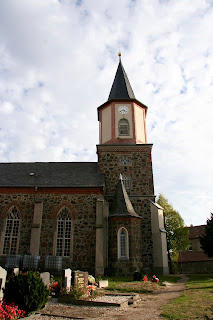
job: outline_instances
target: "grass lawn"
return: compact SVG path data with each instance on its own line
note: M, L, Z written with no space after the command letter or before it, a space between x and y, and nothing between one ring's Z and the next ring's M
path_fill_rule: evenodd
M189 279L187 283L187 288L183 295L167 304L162 307L162 316L168 319L182 319L180 320L189 319L202 319L213 320L213 275L188 275Z

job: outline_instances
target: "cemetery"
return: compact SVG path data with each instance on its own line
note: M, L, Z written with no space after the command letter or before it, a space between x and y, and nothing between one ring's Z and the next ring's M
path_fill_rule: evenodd
M162 276L159 278L155 275L142 275L140 272L134 273L132 279L128 278L111 278L107 279L95 278L87 272L78 270L64 269L61 276L57 275L55 277L48 272L28 271L20 271L16 268L6 270L0 266L0 319L11 320L33 315L33 318L39 320L45 320L47 316L66 319L80 319L99 318L103 315L114 316L118 314L125 314L125 319L142 319L137 316L137 310L141 312L144 310L149 313L154 309L159 308L159 316L163 309L163 313L167 314L168 307L171 313L174 308L169 305L163 306L170 301L178 297L183 293L187 292L192 295L194 283L190 286L190 282L194 276L190 275L187 277L182 275ZM211 290L213 281L210 274L209 276L200 275L200 277L206 285L202 284L201 280L199 285L196 277L196 286L204 286L205 299L202 300L202 304L206 300L206 309L210 309L208 314L211 314L209 302L212 298ZM185 291L187 279L189 283L186 287L192 288L192 293L189 291ZM199 293L199 299L202 299L202 290Z

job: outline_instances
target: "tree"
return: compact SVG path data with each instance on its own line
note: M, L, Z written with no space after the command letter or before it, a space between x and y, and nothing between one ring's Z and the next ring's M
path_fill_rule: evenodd
M204 251L210 258L213 257L213 213L211 213L211 218L209 219L207 219L206 231L205 235L202 236L200 240L201 246Z
M167 240L168 250L170 254L170 257L172 261L177 262L178 260L179 255L179 251L184 251L188 249L189 245L189 237L188 239L189 232L187 227L185 226L183 218L181 216L178 211L174 210L174 209L171 204L169 204L167 199L161 194L159 194L159 196L157 200L157 203L164 209L165 227L165 228L167 232Z

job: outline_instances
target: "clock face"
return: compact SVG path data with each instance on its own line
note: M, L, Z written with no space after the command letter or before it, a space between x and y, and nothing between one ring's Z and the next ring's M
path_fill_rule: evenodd
M124 114L128 113L129 109L127 106L120 106L118 109L119 113Z

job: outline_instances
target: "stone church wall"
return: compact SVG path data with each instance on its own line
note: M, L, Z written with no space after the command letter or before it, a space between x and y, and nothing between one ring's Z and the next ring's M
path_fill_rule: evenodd
M98 145L97 147L99 171L105 173L105 185L106 183L105 195L106 199L111 203L118 181L120 173L124 176L126 175L130 177L131 188L127 191L132 204L137 214L142 217L140 233L139 231L142 241L142 245L141 254L143 266L143 270L146 272L152 272L153 264L153 247L152 236L151 219L150 200L154 201L155 197L154 192L152 166L151 154L152 144L145 144L141 145ZM110 213L110 206L109 211Z
M110 217L109 220L109 268L108 273L117 276L132 276L135 271L141 271L143 266L142 259L141 223L141 219L137 218L127 217ZM117 236L118 232L121 227L123 227L128 231L129 241L129 260L119 260L117 250L118 250L117 245Z
M44 262L44 257L47 255L53 255L54 253L55 239L57 223L57 212L65 205L71 208L72 213L73 233L73 241L72 256L69 258L63 258L63 267L70 267L76 270L78 269L87 271L94 274L95 270L95 257L96 245L95 241L96 223L96 200L104 197L101 194L100 190L94 192L92 189L86 193L75 193L71 190L66 190L65 193L60 193L60 189L56 191L58 192L46 193L43 189L42 193L30 191L28 194L26 190L22 193L17 188L17 193L9 193L9 191L0 194L0 229L2 232L7 211L12 205L16 205L19 209L21 214L21 225L18 255L30 254L30 247L31 229L33 221L34 207L35 201L43 201L43 210L39 254L41 257L41 262ZM4 255L2 256L0 261L5 261ZM3 245L3 241L1 240L1 248ZM1 234L0 239L2 239Z

